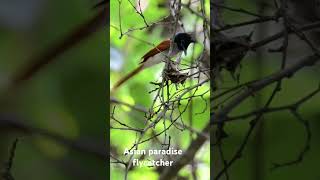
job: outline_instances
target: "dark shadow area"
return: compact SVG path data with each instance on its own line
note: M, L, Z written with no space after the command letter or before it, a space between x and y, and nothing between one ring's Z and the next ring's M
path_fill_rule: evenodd
M33 0L29 1L0 1L0 143L0 164L1 178L8 180L13 179L51 180L62 179L68 180L75 179L107 179L107 126L106 117L107 107L108 61L109 54L108 35L108 2L95 6L99 1L79 1L75 0L67 1Z
M259 1L211 0L211 7L212 17L217 17L211 21L211 59L212 77L211 110L214 114L211 118L213 126L213 170L215 180L234 179L238 180L317 179L320 175L316 170L319 159L318 153L320 146L318 142L319 136L319 112L320 98L319 75L320 71L319 66L319 35L320 21L318 1L277 0L273 1Z

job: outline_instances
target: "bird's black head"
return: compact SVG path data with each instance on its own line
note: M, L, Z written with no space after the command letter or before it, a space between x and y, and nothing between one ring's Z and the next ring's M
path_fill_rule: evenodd
M176 43L178 48L180 51L184 51L185 55L187 50L187 49L190 43L194 43L195 41L191 35L187 33L179 33L175 35L174 39L174 43Z

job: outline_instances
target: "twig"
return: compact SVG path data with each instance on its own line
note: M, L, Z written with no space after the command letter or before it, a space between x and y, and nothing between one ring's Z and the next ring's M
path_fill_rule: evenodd
M100 11L97 15L92 18L85 23L76 28L61 41L57 43L42 53L34 57L29 60L27 60L28 64L21 69L13 78L12 84L8 87L8 91L11 91L17 88L25 81L29 79L46 66L54 61L56 57L70 49L90 36L103 27L107 24L107 18L109 11L106 6L104 9Z
M17 149L18 137L17 140L16 138L12 144L10 151L10 155L8 161L6 163L5 169L3 173L0 174L2 174L2 178L4 178L6 180L14 180L14 178L11 171L12 168L15 155L16 147Z

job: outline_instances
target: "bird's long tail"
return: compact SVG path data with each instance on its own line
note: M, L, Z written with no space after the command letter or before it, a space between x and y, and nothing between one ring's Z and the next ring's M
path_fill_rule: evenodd
M111 93L113 93L124 83L135 75L139 73L142 69L143 71L143 66L141 63L141 65L122 78L118 81L117 82L112 88L111 91Z

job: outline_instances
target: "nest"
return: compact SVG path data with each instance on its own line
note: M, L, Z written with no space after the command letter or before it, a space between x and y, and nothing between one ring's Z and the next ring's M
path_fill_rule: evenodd
M176 65L173 61L169 61L166 65L166 67L163 73L163 77L165 81L171 81L172 83L179 84L179 83L182 84L184 83L188 76L188 73L181 73L177 67L177 63Z

